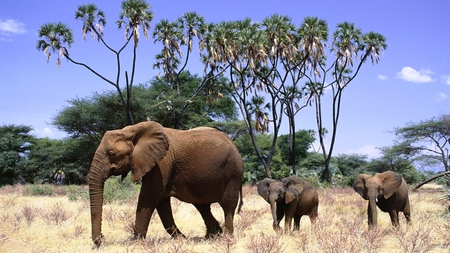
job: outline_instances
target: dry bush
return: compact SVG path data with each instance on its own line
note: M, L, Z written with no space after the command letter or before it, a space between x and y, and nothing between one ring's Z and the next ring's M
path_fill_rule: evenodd
M241 234L242 234L264 214L262 213L266 210L258 209L260 210L242 210L239 216L239 218L235 219L234 224L235 225L234 229L236 233Z
M251 235L247 244L246 247L250 252L255 253L281 253L285 251L285 247L281 239L281 233L272 234L258 233L260 234Z
M54 223L55 225L59 225L63 222L69 219L71 216L64 206L65 205L61 202L56 202L56 203L52 205L50 210L44 211L41 212L41 218L48 224Z
M22 210L21 215L24 217L27 223L28 227L29 227L36 217L38 213L38 209L35 208L28 205L27 205L22 208Z
M3 209L7 209L15 206L17 202L18 195L14 194L2 195L4 196L1 200L2 205Z
M221 237L217 237L214 242L213 245L214 252L220 252L229 253L233 252L233 248L236 244L237 243L237 239L235 236L227 234L226 234Z

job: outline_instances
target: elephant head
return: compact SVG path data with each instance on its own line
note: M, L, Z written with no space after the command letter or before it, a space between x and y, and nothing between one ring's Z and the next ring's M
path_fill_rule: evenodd
M153 168L166 154L169 147L169 143L162 126L155 122L144 122L118 130L109 131L105 133L100 144L95 153L89 172L89 185L91 213L92 239L96 245L100 245L103 238L101 231L103 196L104 181L112 175L126 175L131 169L131 181L137 181Z
M277 210L277 206L283 206L290 203L297 197L299 193L296 188L286 184L281 181L267 178L257 183L257 189L260 196L269 203L271 207L271 211L273 219L273 228L278 230L279 226L279 222L284 214L282 210ZM277 205L278 202L282 205Z
M368 211L369 215L369 225L377 226L377 212L376 207L378 202L380 198L389 199L397 190L402 184L402 177L398 174L391 171L387 171L382 173L378 173L373 177L369 175L365 174L360 174L355 180L353 186L354 190L366 200L369 200L369 207Z

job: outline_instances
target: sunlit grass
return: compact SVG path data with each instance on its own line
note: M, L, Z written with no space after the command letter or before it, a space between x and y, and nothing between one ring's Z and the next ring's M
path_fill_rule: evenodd
M105 204L103 214L103 233L107 239L98 252L450 252L450 216L445 210L450 203L444 198L445 194L442 190L422 190L410 193L412 212L412 226L407 226L404 216L400 213L400 228L396 229L391 226L388 214L379 212L378 229L368 230L366 209L368 204L350 188L327 188L319 190L319 217L316 223L312 225L308 217L303 217L300 230L288 234L276 232L272 229L272 220L269 206L257 193L255 187L244 186L244 205L241 213L235 216L235 232L233 236L226 235L210 240L204 240L205 228L200 215L192 205L172 199L172 207L177 225L187 238L173 240L164 230L157 214L153 215L146 240L132 241L132 227L134 220L137 196L132 197L128 202L113 202ZM23 186L8 186L0 189L0 252L88 252L95 251L91 238L89 201L83 198L70 202L68 195L36 196L23 195ZM212 204L212 212L219 221L223 223L223 214L219 204ZM54 193L66 191L54 189Z

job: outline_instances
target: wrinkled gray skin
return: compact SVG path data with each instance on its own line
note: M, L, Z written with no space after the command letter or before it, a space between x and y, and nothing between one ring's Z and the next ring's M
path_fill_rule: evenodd
M366 200L368 200L368 224L370 228L376 226L377 226L377 211L376 206L378 206L381 211L389 213L392 225L399 226L399 220L398 213L402 211L409 224L411 222L410 213L410 206L408 192L408 186L405 180L398 174L391 171L387 171L382 173L378 173L373 177L366 174L361 174L354 180L353 189Z
M314 223L318 215L318 206L319 200L317 191L310 182L300 179L296 176L292 176L290 177L284 178L280 181L267 178L261 181L257 185L258 193L270 204L273 221L273 227L276 231L280 229L280 221L285 217L285 232L290 232L291 228L292 218L294 218L294 230L299 230L300 226L300 220L303 215L308 215L312 223L313 221Z
M184 202L192 203L200 213L206 225L206 236L210 237L223 232L217 220L212 215L210 208L211 203L218 202L223 209L225 221L225 231L233 234L233 220L236 207L240 197L239 210L242 204L242 191L243 161L234 144L228 136L215 129L203 127L185 131L166 128L155 122L144 122L118 130L106 132L94 156L89 173L89 186L91 210L92 239L98 247L104 239L101 231L103 196L104 183L107 178L113 175L126 175L131 171L131 180L136 181L142 178L142 185L137 205L135 225L134 230L135 238L145 238L151 216L156 208L165 230L173 237L183 236L175 224L172 213L170 202L170 197L175 197Z

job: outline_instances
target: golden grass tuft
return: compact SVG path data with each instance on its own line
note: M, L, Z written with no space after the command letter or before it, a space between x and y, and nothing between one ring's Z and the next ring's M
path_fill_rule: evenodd
M90 237L90 223L89 202L85 200L69 201L67 196L36 197L22 196L20 186L0 188L0 252L180 252L247 252L251 253L274 252L442 252L450 252L450 216L445 210L450 203L444 197L445 193L441 190L428 189L410 193L412 212L412 225L408 227L402 213L400 219L400 229L391 227L388 213L379 212L379 225L376 229L368 230L366 209L367 203L350 188L327 188L319 190L319 218L315 224L311 224L308 217L303 217L300 230L289 233L275 232L272 228L272 220L269 206L257 193L255 187L244 186L244 205L240 214L235 214L235 235L225 235L209 240L203 239L205 228L200 215L192 205L172 199L172 206L176 223L187 238L173 240L164 230L157 214L153 215L148 231L148 237L143 240L132 241L132 233L137 197L126 204L111 203L104 206L103 219L103 233L107 240L99 249L95 249ZM223 214L219 204L213 204L211 210L219 222L223 222Z

